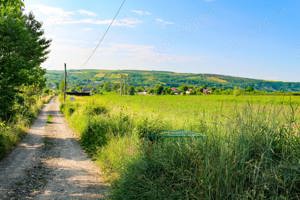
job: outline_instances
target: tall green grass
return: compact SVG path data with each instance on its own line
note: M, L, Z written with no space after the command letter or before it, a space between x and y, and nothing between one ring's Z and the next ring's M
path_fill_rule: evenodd
M168 112L163 115L156 115L151 111L135 112L125 105L140 107L142 97L133 100L134 104L126 101L126 96L122 105L120 97L115 97L120 101L116 107L115 100L109 102L99 97L99 101L80 98L74 103L68 103L62 107L70 123L78 132L83 146L87 151L99 164L112 184L111 199L263 199L300 199L300 134L299 111L296 107L294 102L274 103L239 103L239 105L218 101L215 105L221 105L226 108L215 109L224 112L220 113L209 111L196 115L191 115L192 120L186 120L184 124L178 124L172 119L164 117L178 112L176 106L167 111L160 104L156 105L158 109ZM205 136L198 139L167 139L154 142L146 139L149 134L160 134L164 130L170 130L180 128L191 129ZM181 107L196 107L192 101L182 101L181 97L177 100L185 104ZM146 108L151 110L154 105L151 101ZM177 117L183 120L183 115ZM157 102L156 96L152 99ZM169 97L165 97L166 102ZM96 112L92 110L101 110Z
M37 116L44 103L46 103L50 100L51 96L46 96L40 97L32 97L30 100L30 104L27 102L30 105L22 106L24 107L19 106L20 112L16 113L14 119L11 120L7 122L1 122L0 120L0 159L4 157L10 150L12 150L15 145L19 142L21 138L25 135L28 128Z
M225 126L211 126L205 131L206 139L187 142L173 141L158 143L153 146L150 153L145 153L141 158L131 165L115 184L111 199L300 199L300 147L299 130L294 122L287 119L277 119L277 112L265 114L261 112L266 110L257 111L246 107L244 112L239 111L225 123Z
M4 157L5 153L6 153L11 149L13 145L17 143L19 136L18 134L13 134L14 130L15 131L18 133L20 132L13 129L2 122L1 124L0 122L0 158Z

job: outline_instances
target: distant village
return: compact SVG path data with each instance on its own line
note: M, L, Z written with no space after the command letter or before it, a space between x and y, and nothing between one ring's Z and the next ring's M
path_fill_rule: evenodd
M170 89L171 92L167 92L166 94L177 95L196 95L196 91L195 88L189 88L186 90L180 90L179 88L173 87L171 88ZM150 92L147 92L146 90L144 91L138 92L135 94L140 95L151 95L155 94L155 92L150 90ZM201 92L202 94L207 95L212 94L212 90L208 88L203 88ZM164 92L161 94L165 94Z
M109 92L119 93L121 95L145 95L143 96L150 95L200 95L223 94L228 94L228 95L232 94L237 95L251 93L251 94L255 93L259 93L261 92L256 90L252 87L248 87L244 89L238 88L218 88L203 86L194 86L182 85L178 87L173 87L160 84L153 87L141 86L119 85L121 84L106 82L105 83L93 85L94 84L87 84L87 86L76 86L70 84L67 88L67 95L84 96L89 96L97 94L103 94ZM59 86L51 83L47 86L53 89L58 88L63 91L63 88L60 84Z

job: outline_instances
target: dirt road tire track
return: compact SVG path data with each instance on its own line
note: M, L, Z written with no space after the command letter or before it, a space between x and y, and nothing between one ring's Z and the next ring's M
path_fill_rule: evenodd
M49 104L45 106L38 118L33 125L28 134L18 146L5 158L0 163L0 199L39 199L43 200L54 199L75 199L103 199L107 190L108 185L103 182L99 168L88 158L79 145L72 131L68 126L59 110L59 105L56 100L52 100ZM48 114L53 116L51 123L46 123Z

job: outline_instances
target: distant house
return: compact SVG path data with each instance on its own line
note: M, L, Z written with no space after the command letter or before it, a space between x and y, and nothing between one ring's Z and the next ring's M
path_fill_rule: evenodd
M147 95L147 91L142 91L144 92L139 92L136 94L141 95Z
M89 88L83 88L82 91L84 93L91 93L91 89Z
M205 88L204 90L203 88L203 94L207 95L212 94L212 91L209 89Z
M53 83L49 83L48 87L50 87L52 89L56 89L57 87L57 85Z
M72 91L71 89L71 93L78 93L78 91L77 91L73 89Z
M189 88L191 89L189 89L185 92L188 96L189 95L192 93L193 89Z
M75 91L77 90L72 90L71 92L67 92L68 95L81 96L91 96L92 94L92 93L91 89L87 88L83 88L81 92Z
M180 94L179 90L177 88L173 87L172 86L171 90L174 95L176 95Z

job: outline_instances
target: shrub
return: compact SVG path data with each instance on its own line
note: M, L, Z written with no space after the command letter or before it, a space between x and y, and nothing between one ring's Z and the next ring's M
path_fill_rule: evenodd
M118 113L113 115L106 116L110 119L110 124L109 128L112 135L113 136L124 136L133 132L134 126L133 120L132 117L125 113L121 112Z
M140 152L140 142L139 138L136 133L122 137L118 136L111 139L106 146L101 149L98 153L96 158L101 167L111 180L114 180L118 178L120 174L122 174L125 169L127 169L128 165L135 160L139 158Z
M67 117L71 117L72 115L80 106L79 104L69 103L66 104L64 103L60 105L60 109L62 113L63 112L66 116Z
M39 95L37 95L27 96L27 95L22 98L23 102L22 104L15 104L15 109L19 111L14 113L14 117L8 122L4 122L6 123L0 121L0 159L5 156L5 154L11 150L17 143L25 133L25 132L27 128L32 122L38 114L39 111L43 104L41 98L40 100Z
M136 130L140 137L143 138L148 138L154 135L158 135L159 134L163 131L167 129L168 129L168 126L165 122L160 119L152 117L153 118L146 118L142 119L137 122Z
M106 107L99 105L93 105L87 104L89 105L85 106L85 113L88 115L97 115L106 114L108 111Z
M4 156L17 142L19 138L18 139L18 134L13 132L16 131L17 133L17 130L14 130L9 127L3 123L1 121L0 123L0 159L4 157Z
M97 151L97 149L107 144L109 137L109 124L105 118L106 117L100 116L92 116L94 117L90 117L86 128L81 134L81 136L80 141L83 146L90 155L94 155Z

